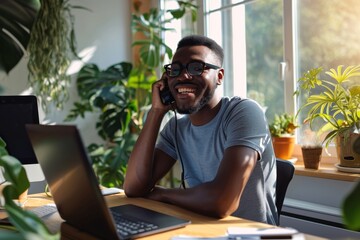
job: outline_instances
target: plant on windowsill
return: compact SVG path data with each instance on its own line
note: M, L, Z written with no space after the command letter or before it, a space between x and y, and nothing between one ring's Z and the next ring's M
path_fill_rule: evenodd
M339 65L336 69L331 69L324 73L331 78L326 80L322 80L318 77L323 70L322 67L312 69L304 73L302 77L298 79L298 85L294 95L304 94L306 101L299 109L297 115L302 111L306 113L305 122L309 122L311 129L315 122L321 121L321 125L318 131L318 135L326 134L323 142L327 148L333 140L336 140L337 152L342 167L360 167L360 85L356 85L349 81L356 77L360 76L360 65L346 67L343 71L343 66Z
M275 114L273 121L269 124L269 128L272 138L273 145L275 154L276 157L281 159L288 160L292 158L295 142L295 130L298 126L296 123L296 118L290 114L284 113L279 115Z
M5 148L6 146L5 142L0 137L0 167L2 167L2 171L5 181L0 186L0 196L2 200L3 207L8 215L9 219L13 226L2 225L0 224L0 234L2 239L17 239L21 240L40 239L47 239L51 240L60 239L59 233L55 234L51 234L40 218L39 218L34 214L23 209L15 203L13 199L17 199L19 195L28 189L30 185L25 170L19 161L15 158L9 155Z
M310 129L310 127L308 123L303 123L300 127L300 142L302 154L303 159L304 167L310 169L318 169L321 160L323 147L322 146L322 142L321 138L318 134L318 133Z

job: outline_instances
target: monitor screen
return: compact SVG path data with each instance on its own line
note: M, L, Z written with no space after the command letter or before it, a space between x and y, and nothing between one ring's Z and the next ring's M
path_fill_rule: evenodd
M31 144L26 132L25 128L25 124L31 123L32 124L39 124L39 117L37 103L37 97L30 95L17 95L15 96L0 96L0 136L6 143L6 148L10 155L14 156L23 164L36 164L38 163Z

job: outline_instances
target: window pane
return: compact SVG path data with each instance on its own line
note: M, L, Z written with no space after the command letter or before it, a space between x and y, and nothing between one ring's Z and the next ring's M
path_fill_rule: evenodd
M335 68L339 65L347 66L360 64L360 13L360 1L356 0L348 0L344 1L332 0L302 0L298 2L298 17L297 22L298 28L297 30L298 34L297 38L298 46L298 76L301 76L306 71L312 68L321 67L327 71L331 68ZM301 105L305 100L299 99ZM325 73L320 76L326 78ZM351 84L358 80L353 79Z
M284 112L284 82L280 80L279 71L279 64L283 58L283 28L282 15L283 11L282 0L266 0L262 1L255 1L254 3L246 5L246 19L247 75L247 97L256 97L255 100L267 107L266 114L269 119L273 118L274 114L279 114ZM260 101L264 98L264 102Z
M210 11L232 4L235 4L240 3L246 1L244 0L207 0L208 2L208 6Z
M217 41L223 46L225 53L225 57L224 66L225 70L224 95L234 95L247 96L256 100L263 106L267 108L266 115L271 119L275 113L280 113L284 111L284 82L280 81L279 72L279 64L283 58L283 47L282 0L257 0L216 11L208 13L207 26L207 35ZM223 7L230 1L221 1ZM206 3L213 3L213 0L207 0Z
M165 11L164 18L163 20L167 20L172 19L172 21L166 23L164 27L168 29L173 29L169 30L163 32L163 38L165 39L165 43L171 48L174 54L177 47L177 43L181 40L182 37L196 33L196 23L192 21L192 16L190 11L186 12L182 18L178 19L174 19L169 10L179 9L179 4L177 0L161 0L161 9ZM172 59L168 59L167 55L165 55L164 63L170 63Z

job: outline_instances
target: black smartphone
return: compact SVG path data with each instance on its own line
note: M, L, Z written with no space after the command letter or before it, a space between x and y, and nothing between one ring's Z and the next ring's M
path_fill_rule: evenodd
M164 80L165 86L165 88L161 91L160 92L160 96L161 100L164 105L169 105L176 101L175 100L170 91L167 84L167 80Z

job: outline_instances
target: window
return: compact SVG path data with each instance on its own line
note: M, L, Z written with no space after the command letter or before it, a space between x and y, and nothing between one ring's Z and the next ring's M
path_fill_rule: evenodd
M284 84L279 74L279 64L283 58L283 24L282 15L283 11L282 0L235 1L218 1L208 0L204 2L205 25L206 33L209 37L214 39L223 46L225 53L225 58L224 65L225 71L224 94L230 96L234 95L247 96L256 100L266 109L266 114L268 118L272 118L274 114L284 111Z
M303 73L311 68L322 66L326 69L333 68L339 65L355 65L360 64L360 16L360 1L356 0L339 1L335 0L198 0L199 10L199 17L198 32L209 36L223 46L225 53L225 79L223 89L224 95L232 96L234 95L245 96L256 99L265 108L268 119L272 119L275 113L289 112L294 113L297 108L296 103L302 103L304 99L294 99L293 93L296 87L296 81Z
M332 0L302 0L297 2L297 17L295 21L297 26L296 47L297 51L296 58L297 65L295 66L298 77L311 68L322 66L326 71L331 68L335 68L339 65L347 66L360 64L360 28L359 24L360 18L360 1L356 0L348 0L344 1ZM305 99L299 99L301 103ZM360 81L355 79L352 81Z

